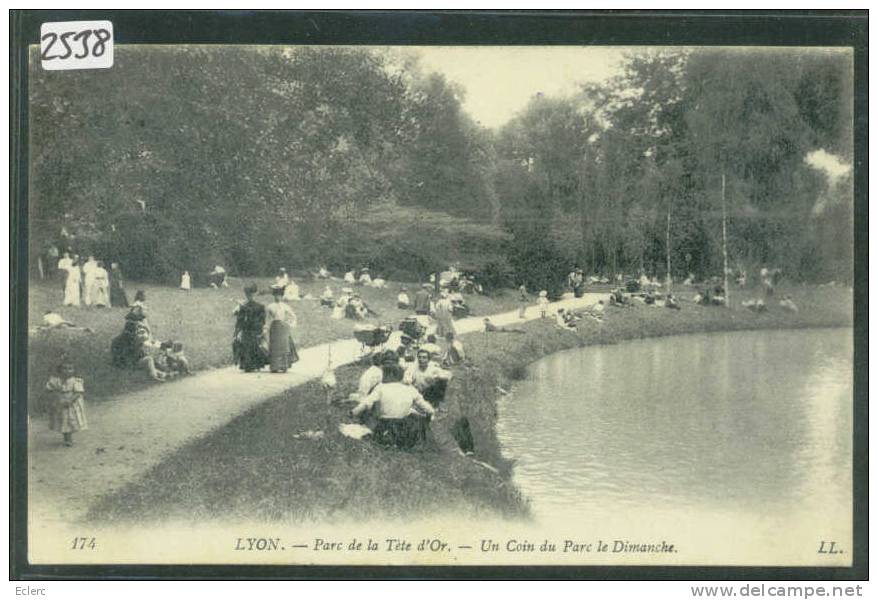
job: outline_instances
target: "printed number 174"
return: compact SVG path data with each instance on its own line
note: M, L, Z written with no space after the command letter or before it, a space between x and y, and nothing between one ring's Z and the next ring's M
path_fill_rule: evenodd
M92 537L74 537L71 549L75 550L96 549L96 538Z

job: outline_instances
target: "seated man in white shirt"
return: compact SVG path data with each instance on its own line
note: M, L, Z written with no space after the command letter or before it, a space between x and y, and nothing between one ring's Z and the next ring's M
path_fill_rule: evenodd
M403 381L412 385L423 395L424 399L435 407L444 400L445 393L448 382L452 379L453 375L450 371L440 368L436 363L432 362L430 352L422 347L417 351L417 363L406 370Z
M429 418L435 414L435 410L421 395L415 388L402 382L403 372L398 364L389 363L382 366L383 382L379 385L351 411L352 416L357 417L374 409L378 420L373 430L373 438L378 444L394 446L403 449L410 449L425 438L429 422Z

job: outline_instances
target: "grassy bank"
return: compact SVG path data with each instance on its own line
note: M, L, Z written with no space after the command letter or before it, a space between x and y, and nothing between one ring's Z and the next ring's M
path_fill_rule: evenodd
M411 453L381 449L370 443L351 440L337 433L337 424L347 421L347 408L327 405L318 383L303 385L263 404L215 432L184 447L139 480L93 506L89 517L100 523L137 520L150 522L176 518L195 520L326 521L429 514L438 511L517 518L528 515L528 505L511 482L511 465L503 459L495 432L498 386L508 388L525 373L527 363L562 349L643 337L730 330L846 326L851 324L851 294L849 289L830 287L798 287L782 291L792 293L802 311L797 314L783 312L771 302L767 313L758 314L739 308L700 307L684 301L682 311L648 307L609 308L603 324L585 319L576 331L561 330L547 320L520 325L524 333L471 334L463 337L473 364L458 369L448 391L447 410L432 426L429 442ZM469 418L476 446L476 459L494 467L496 472L458 453L449 431L460 415ZM353 390L362 367L351 366L338 370L339 398ZM323 437L315 440L294 436L308 430L325 432Z
M69 330L40 331L29 337L29 397L34 401L63 353L73 359L78 373L86 382L89 402L101 402L124 393L160 384L151 380L144 372L120 370L111 366L110 343L122 331L126 308L61 307L62 295L60 283L33 280L29 287L29 329L39 325L45 311L52 310L79 326L91 328L93 333ZM147 293L148 317L156 336L161 340L173 339L182 341L191 364L195 371L224 366L232 363L231 344L234 325L233 310L243 298L242 289L245 281L233 278L229 288L213 289L203 288L186 291L168 287L128 282L126 288L131 302L136 290L141 289ZM293 333L298 346L307 347L333 340L353 337L353 320L331 320L329 310L312 299L291 303L300 323ZM391 281L385 289L357 288L368 305L379 314L372 322L396 324L411 312L396 308L396 297L402 284ZM468 301L475 314L487 314L512 309L516 304L515 294L510 290L491 296L469 296ZM302 293L318 297L327 283L323 281L298 282ZM245 282L255 281L263 292L257 299L264 303L270 302L269 287L272 280L253 278ZM337 296L343 284L339 280L328 282ZM38 412L40 407L32 402L31 408ZM408 284L411 293L413 284Z

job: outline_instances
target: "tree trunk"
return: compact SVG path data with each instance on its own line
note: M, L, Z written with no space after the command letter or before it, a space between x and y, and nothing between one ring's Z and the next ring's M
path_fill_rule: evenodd
M728 284L728 262L727 239L726 192L725 194L726 182L725 172L723 172L721 179L722 218L723 254L723 281L725 305L730 307L730 292Z

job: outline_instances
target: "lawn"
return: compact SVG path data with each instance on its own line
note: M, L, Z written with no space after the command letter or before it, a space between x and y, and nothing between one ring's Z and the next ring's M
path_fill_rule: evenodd
M115 369L111 364L110 341L121 332L127 308L61 307L62 295L60 282L32 281L29 287L29 328L38 325L46 310L53 310L75 324L93 329L94 333L65 330L43 331L30 336L28 358L30 408L40 413L39 393L52 370L63 354L72 359L79 375L85 379L88 402L102 402L124 393L160 383L153 382L142 372ZM172 339L182 341L192 366L197 371L231 364L231 343L234 325L233 310L243 298L242 288L246 282L255 281L263 292L257 299L265 304L271 300L267 290L272 280L264 278L243 279L231 278L229 288L202 288L185 291L164 286L127 282L126 287L131 302L137 289L145 290L147 297L148 317L156 336L162 340ZM298 317L298 327L292 332L298 346L304 347L353 336L353 320L331 320L329 309L320 307L315 299L290 303ZM396 308L396 296L402 283L390 282L385 289L358 288L364 299L378 314L373 322L395 325L410 312ZM475 314L487 314L513 309L517 304L513 291L505 291L491 296L469 296L467 300ZM298 281L302 293L318 297L327 283L323 281ZM342 286L340 280L328 282L337 295ZM412 294L414 284L407 284Z
M92 507L89 517L97 522L130 522L132 513L138 521L152 522L176 518L192 521L216 519L279 522L319 521L416 516L445 511L458 514L525 517L529 507L511 481L511 464L502 457L495 431L498 385L507 389L526 374L525 365L541 357L566 348L644 337L726 330L842 326L851 324L851 295L849 289L832 287L796 287L784 290L794 295L802 311L798 314L784 313L771 301L768 313L755 314L738 306L730 309L698 306L685 301L681 311L650 307L608 308L603 324L584 319L576 331L561 330L549 320L530 321L519 326L526 333L475 333L462 336L473 364L457 368L447 394L447 412L432 425L429 442L411 452L380 449L369 442L351 440L337 433L338 424L349 420L345 406L326 406L323 392L316 382L296 388L255 408L219 430L184 447L136 481ZM468 417L475 442L475 458L498 469L496 473L459 454L450 430L460 416ZM353 365L338 370L338 398L353 390L362 367ZM308 430L324 431L325 436L315 441L293 435ZM747 296L738 293L737 303Z

